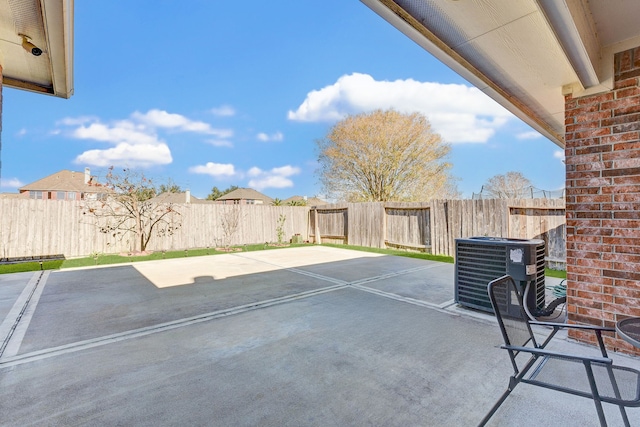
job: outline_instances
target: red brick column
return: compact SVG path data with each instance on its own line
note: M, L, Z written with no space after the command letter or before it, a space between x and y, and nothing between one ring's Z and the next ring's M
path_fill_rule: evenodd
M640 47L615 54L615 85L613 91L575 98L570 95L565 98L567 256L568 314L571 322L608 326L614 326L615 322L629 316L640 316L640 51ZM605 338L609 348L640 355L637 349L612 334ZM595 342L593 334L571 332L570 336L582 341Z

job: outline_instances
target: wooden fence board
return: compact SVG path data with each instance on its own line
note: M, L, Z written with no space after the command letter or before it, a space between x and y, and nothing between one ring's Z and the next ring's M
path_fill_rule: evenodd
M223 242L222 217L230 209L241 209L241 219L231 245L276 242L278 219L284 214L284 238L288 241L294 234L300 234L305 241L315 236L317 227L324 242L346 243L368 247L404 246L415 249L429 249L433 254L455 255L455 239L479 236L522 238L543 238L547 244L547 257L562 261L566 257L564 200L478 200L437 200L421 203L355 203L320 206L311 210L307 207L243 205L189 204L173 205L179 212L181 227L172 235L152 237L148 250L178 250L221 246ZM120 240L98 231L90 215L83 215L83 201L32 200L28 199L0 199L0 259L62 254L68 257L89 255L93 252L108 253L128 252L131 248L131 241L127 239Z
M95 218L90 215L83 215L83 201L15 199L0 199L0 259L7 259L62 255L68 257L85 256L95 252L104 253L115 253L131 251L131 238L119 239L99 231L95 224ZM148 250L179 250L190 248L214 247L222 244L221 211L227 207L236 205L196 204L173 205L180 212L179 219L181 226L173 235L153 236L148 246ZM236 233L231 241L231 245L273 242L277 240L277 229L279 214L285 214L284 237L287 241L295 234L300 234L304 240L308 240L308 207L240 205L243 213Z
M376 247L399 247L416 248L429 245L433 254L455 255L455 239L482 236L510 238L543 238L547 244L547 257L559 260L565 259L564 214L564 200L550 200L546 199L522 200L482 199L484 200L436 200L424 203L370 203L329 205L317 208L321 217L336 208L346 209L348 221L347 232L349 244ZM328 235L332 233L326 224L320 224L320 235Z

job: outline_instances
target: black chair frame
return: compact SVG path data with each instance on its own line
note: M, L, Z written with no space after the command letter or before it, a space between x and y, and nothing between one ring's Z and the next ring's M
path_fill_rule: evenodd
M523 305L523 299L529 289L525 289L522 294L512 277L505 275L489 283L488 292L505 344L500 347L507 350L515 373L510 377L507 389L479 424L483 427L490 419L519 383L525 383L579 396L593 399L601 426L607 426L602 403L608 403L618 406L625 426L630 426L625 407L640 407L640 371L625 367L614 365L607 353L602 334L606 332L615 332L615 328L536 321L529 318ZM558 331L565 328L592 331L596 337L602 357L585 356L563 353L549 350L545 348ZM555 359L577 362L583 364L589 385L590 391L586 391L538 380L536 378L548 361ZM622 397L615 372L625 372L627 376L636 378L632 386L636 396L626 399ZM614 396L602 395L594 375L594 367L606 369ZM533 325L539 325L552 329L542 344L538 343L531 327ZM507 322L526 328L519 330L526 342L513 342ZM520 354L529 354L531 358L521 367L517 366L516 357ZM516 296L517 310L507 310L505 305Z

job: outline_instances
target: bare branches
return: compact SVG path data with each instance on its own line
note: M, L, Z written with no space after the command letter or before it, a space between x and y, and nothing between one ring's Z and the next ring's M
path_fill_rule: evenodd
M517 199L525 197L526 194L531 191L531 182L521 172L510 171L503 175L495 175L489 179L482 189L486 193L489 198L504 199Z
M242 216L241 210L239 205L224 205L223 211L220 217L220 223L223 233L223 240L224 247L228 249L230 247L233 237L238 230Z
M133 252L145 251L153 235L163 236L171 235L180 227L180 223L177 219L180 215L173 203L164 203L162 199L156 197L157 191L153 186L153 182L142 174L124 168L116 173L112 166L106 176L105 187L109 190L105 200L95 201L87 201L83 207L83 214L88 215L93 218L94 222L99 231L119 240L127 238Z
M418 113L403 114L393 110L385 111L377 111L348 117L337 123L329 132L325 138L317 142L319 150L320 178L326 192L339 200L352 201L406 201L427 200L433 198L456 197L455 183L449 174L451 165L444 160L449 152L449 146L442 141L439 135L433 132L427 118Z

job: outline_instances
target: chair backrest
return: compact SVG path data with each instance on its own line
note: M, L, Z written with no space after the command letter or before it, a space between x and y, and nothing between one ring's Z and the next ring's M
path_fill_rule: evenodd
M529 323L528 318L523 306L523 297L515 282L511 276L506 275L492 281L488 285L488 293L506 345L521 346L531 345L537 348L537 344ZM513 360L518 353L510 352Z

